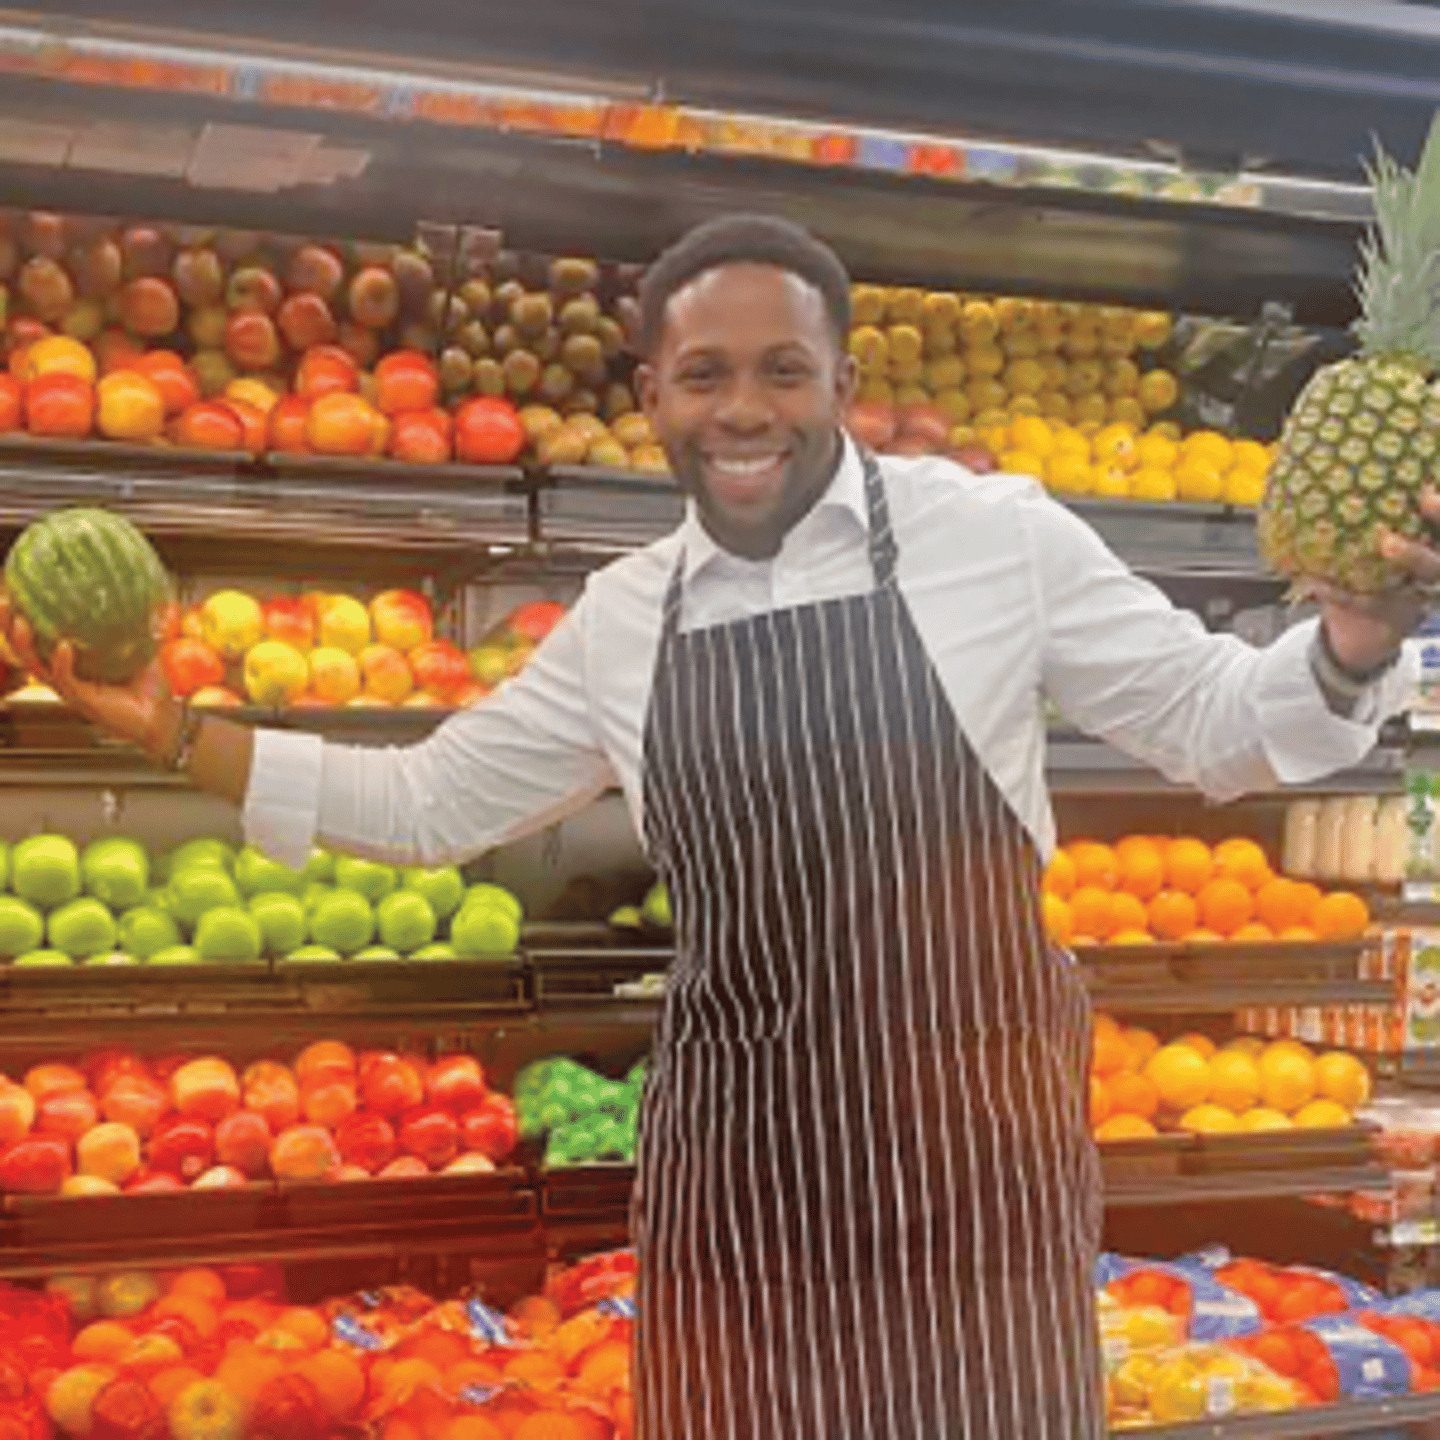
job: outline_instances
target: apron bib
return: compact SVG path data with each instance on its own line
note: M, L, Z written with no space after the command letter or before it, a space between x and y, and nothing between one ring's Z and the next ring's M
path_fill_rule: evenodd
M642 1119L634 1231L642 1265L636 1359L637 1436L644 1440L1095 1440L1106 1434L1092 1276L1100 1219L1098 1166L1085 1119L1090 1031L1088 999L1069 959L1046 941L1039 912L1040 863L1029 836L968 745L900 593L883 477L869 455L864 462L875 590L681 634L683 555L669 584L645 737L645 840L673 899L677 942Z

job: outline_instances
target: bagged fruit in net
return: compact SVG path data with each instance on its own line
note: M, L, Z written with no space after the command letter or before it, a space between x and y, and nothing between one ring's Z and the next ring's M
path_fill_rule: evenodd
M1251 1298L1225 1285L1202 1263L1192 1256L1173 1261L1138 1260L1105 1254L1097 1266L1097 1282L1114 1301L1127 1310L1158 1308L1182 1322L1184 1338L1199 1341L1217 1341L1255 1333L1264 1325L1260 1309Z
M627 1248L600 1254L551 1274L545 1285L545 1297L554 1304L564 1319L603 1300L634 1296L639 1263L634 1251Z
M1287 1411L1309 1402L1305 1389L1230 1343L1190 1343L1148 1354L1132 1356L1106 1378L1111 1428L1116 1429L1199 1421L1237 1415Z
M1123 1305L1107 1291L1101 1291L1097 1297L1103 1359L1107 1370L1111 1371L1133 1355L1151 1353L1177 1345L1185 1339L1186 1320L1157 1304Z
M1312 1401L1329 1404L1341 1399L1368 1400L1410 1393L1415 1387L1416 1369L1404 1347L1360 1320L1360 1312L1341 1315L1322 1315L1298 1324L1279 1326L1237 1343L1249 1355L1303 1387Z
M1383 1298L1379 1291L1353 1278L1307 1266L1279 1266L1248 1258L1231 1258L1224 1250L1214 1250L1195 1257L1226 1287L1253 1300L1268 1324L1293 1324L1324 1314L1342 1314L1348 1311L1377 1305Z

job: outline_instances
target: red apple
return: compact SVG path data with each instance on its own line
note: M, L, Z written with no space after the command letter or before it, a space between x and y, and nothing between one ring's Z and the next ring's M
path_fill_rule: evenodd
M329 306L324 299L313 293L304 292L291 295L282 303L276 317L276 323L287 344L295 351L302 352L313 346L332 343L337 337L337 326Z
M321 245L307 244L300 247L292 257L286 272L286 282L291 292L309 292L329 302L334 299L344 281L345 269L342 259L334 250Z
M242 1096L245 1109L254 1111L262 1117L274 1135L296 1123L300 1114L300 1090L295 1075L287 1066L275 1061L261 1060L248 1066L242 1077Z
M333 1433L330 1417L314 1384L302 1374L292 1371L273 1377L263 1385L254 1401L247 1433L254 1440L324 1440Z
M918 404L902 407L898 419L898 436L901 441L915 441L928 447L926 453L942 454L946 451L953 422L939 408L931 404Z
M453 458L453 426L447 412L437 408L424 411L403 413L393 418L388 454L394 459L408 464L445 464Z
M167 280L154 277L133 279L119 292L118 303L121 322L132 334L142 338L154 339L170 335L178 328L180 320L179 299Z
M176 1175L187 1181L193 1180L211 1166L214 1158L214 1131L209 1122L199 1118L171 1114L158 1123L147 1144L146 1156L150 1169Z
M91 1422L86 1434L93 1440L169 1440L171 1430L164 1408L144 1380L132 1374L121 1374L107 1384L96 1397L91 1412Z
M144 1061L129 1047L112 1046L90 1052L82 1061L80 1067L88 1077L89 1088L101 1097L121 1075L131 1075L148 1076L150 1072Z
M115 1185L122 1185L141 1168L141 1141L136 1131L129 1126L118 1122L105 1122L95 1126L78 1140L76 1148L79 1168L82 1174L99 1178Z
M250 1181L246 1173L235 1167L226 1165L216 1165L204 1171L192 1183L191 1189L236 1189L245 1187Z
M429 601L417 591L405 589L393 589L379 593L369 604L370 613L377 642L406 654L433 639L433 614Z
M427 1095L430 1102L457 1115L470 1111L482 1103L488 1091L482 1069L472 1055L452 1054L437 1060L429 1069L426 1082Z
M268 637L289 644L303 653L314 647L316 624L313 609L302 598L294 596L282 596L267 600L262 605L263 626Z
M88 1088L87 1078L81 1071L70 1065L53 1063L35 1065L25 1072L23 1084L39 1104L51 1096L70 1090L84 1090Z
M39 1133L58 1135L74 1142L95 1126L99 1118L99 1108L94 1096L87 1090L73 1090L50 1095L39 1103L36 1128Z
M397 1055L385 1054L376 1058L363 1072L361 1084L364 1101L368 1108L383 1116L398 1116L422 1103L424 1099L424 1087L411 1067Z
M420 1159L431 1169L441 1168L453 1158L460 1148L460 1128L454 1116L438 1106L418 1106L403 1117L398 1136L402 1152Z
M240 1085L233 1069L227 1062L216 1057L202 1057L182 1065L171 1077L171 1098L176 1110L183 1116L194 1116L214 1123L240 1109Z
M0 1154L0 1190L12 1193L33 1194L56 1194L72 1171L70 1140L54 1135L35 1135L18 1141Z
M442 639L423 643L410 652L408 657L418 688L444 699L470 683L469 665L465 653L452 643Z
M142 1136L148 1136L170 1108L169 1096L165 1088L145 1074L122 1074L100 1094L101 1113L109 1120L127 1124Z
M884 403L862 401L851 405L846 416L846 426L859 444L872 450L883 450L893 442L897 433L896 418L892 407Z
M256 1111L241 1109L221 1120L215 1127L215 1157L222 1165L232 1167L253 1178L261 1177L267 1172L272 1133L264 1117Z
M233 313L257 314L267 317L275 313L281 301L283 291L273 273L259 265L247 265L235 270L229 280L226 292L226 306Z
M378 1172L375 1178L407 1179L425 1177L430 1174L430 1170L423 1160L411 1155L403 1155L398 1157Z
M172 693L178 697L187 697L208 686L221 685L225 676L225 665L220 656L201 640L183 636L164 643L161 649L161 663Z
M351 1116L341 1123L335 1137L338 1150L345 1163L363 1168L367 1174L375 1174L396 1157L398 1147L395 1132L388 1120L379 1114L361 1112Z
M276 1177L283 1180L321 1180L342 1162L330 1130L314 1125L295 1125L280 1133L272 1143L270 1159L271 1168Z
M241 370L258 371L270 369L279 362L281 355L280 339L273 322L268 315L252 311L239 311L231 314L226 326L224 347L227 355Z
M499 1164L513 1152L517 1142L517 1123L513 1104L507 1096L491 1091L478 1107L465 1113L460 1122L461 1136L466 1149L480 1151Z
M141 1193L175 1192L186 1188L183 1182L175 1175L167 1171L140 1170L124 1187L124 1194Z
M302 1087L302 1109L306 1119L311 1123L333 1129L358 1109L357 1091L353 1081L325 1079L313 1084Z
M0 1077L0 1147L20 1140L30 1133L37 1113L36 1101L30 1091L4 1077Z
M551 633L567 613L566 607L558 602L550 601L535 601L518 606L506 619L504 627L507 634L515 642L523 642L533 647L537 645Z
M296 1058L294 1075L302 1086L325 1079L355 1079L358 1069L355 1052L341 1041L323 1040L312 1043Z

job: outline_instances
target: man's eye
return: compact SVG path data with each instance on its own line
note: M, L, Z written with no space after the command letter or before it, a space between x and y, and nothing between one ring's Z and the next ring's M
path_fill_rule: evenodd
M679 384L692 388L700 388L714 384L718 377L718 372L712 367L692 367L678 371L677 378Z
M797 361L781 361L772 366L770 373L775 380L784 385L793 385L805 383L811 378L812 372L809 366Z

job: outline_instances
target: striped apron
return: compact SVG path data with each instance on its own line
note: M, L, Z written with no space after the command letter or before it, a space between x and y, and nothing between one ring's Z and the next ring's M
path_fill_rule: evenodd
M1105 1430L1091 1270L1100 1220L1098 1169L1083 1104L1089 1049L1088 1001L1068 957L1047 944L1039 916L1039 861L1030 839L970 747L928 658L896 581L896 551L879 467L865 457L874 591L681 633L683 556L669 585L645 738L645 838L674 903L678 941L643 1112L634 1222L642 1269L635 1377L639 1440L1097 1440Z

